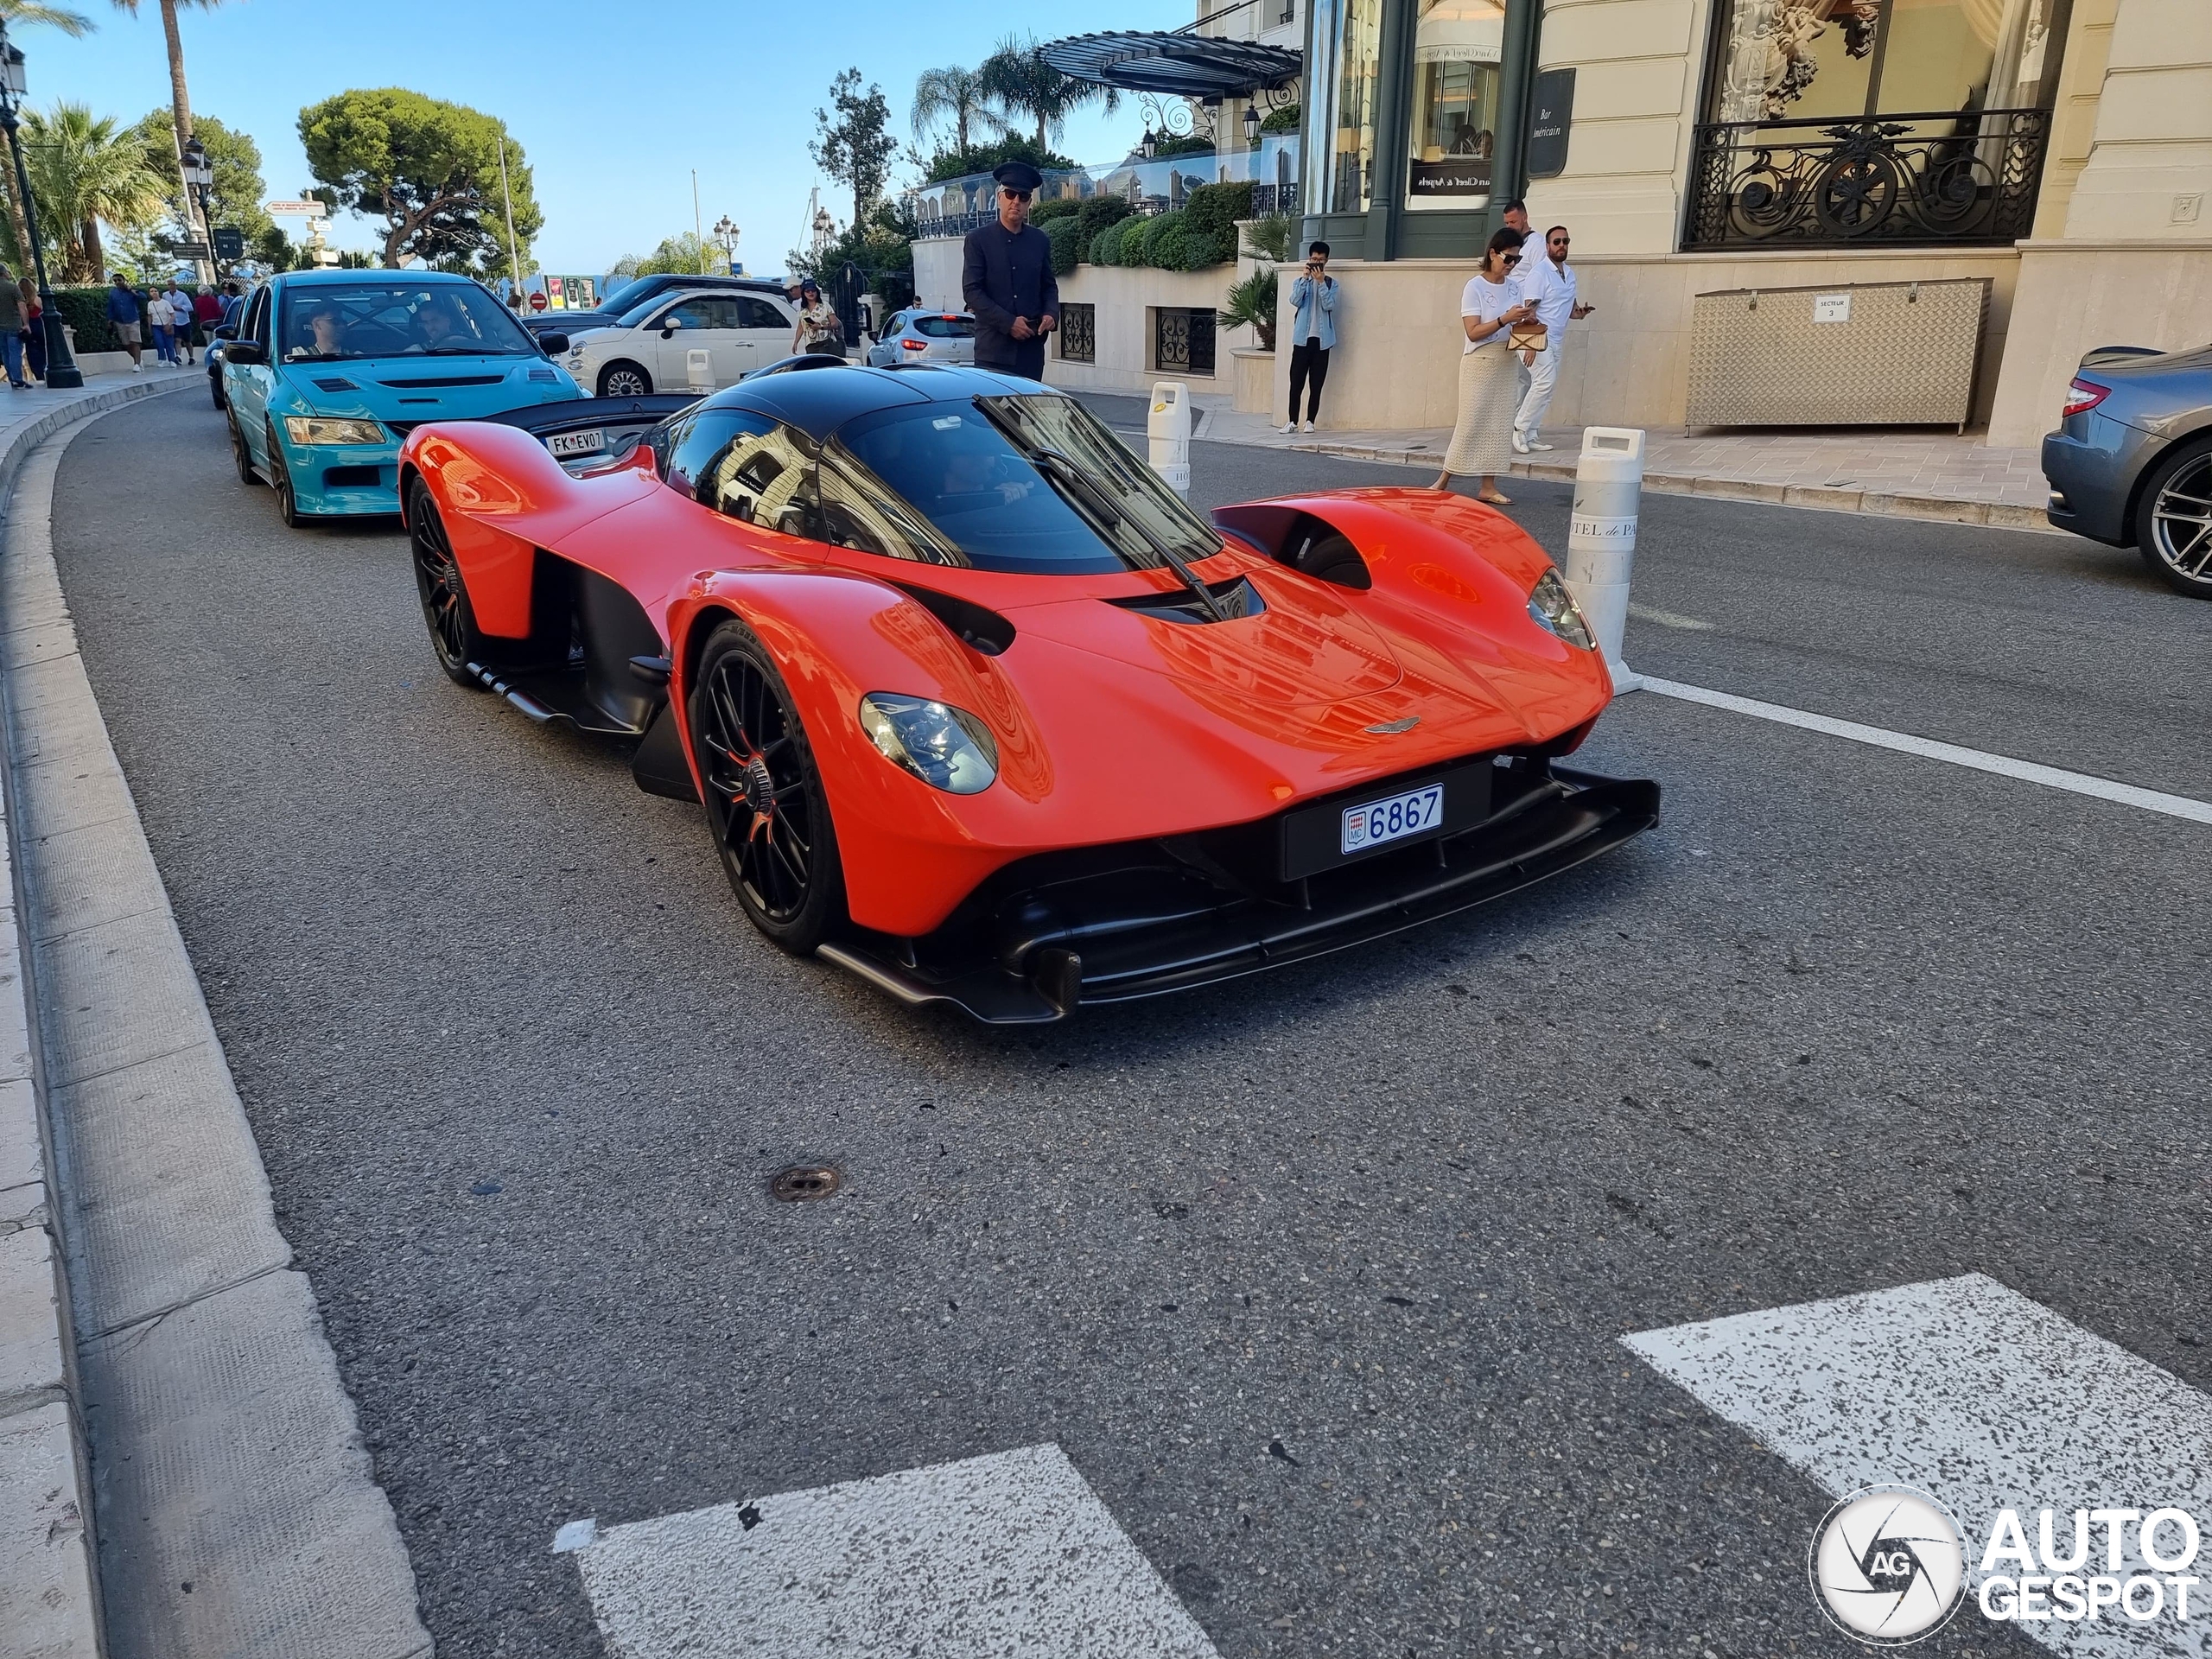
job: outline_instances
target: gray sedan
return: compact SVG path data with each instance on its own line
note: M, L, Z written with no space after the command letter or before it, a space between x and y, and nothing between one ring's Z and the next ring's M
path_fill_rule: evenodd
M976 321L967 314L909 308L887 318L883 332L868 351L866 360L870 366L892 366L902 362L973 364Z
M2137 546L2151 568L2183 594L2212 600L2212 345L2171 353L2143 347L2101 347L2084 358L2069 391L2060 428L2044 438L2040 461L2051 491L2046 515L2053 524L2115 546Z

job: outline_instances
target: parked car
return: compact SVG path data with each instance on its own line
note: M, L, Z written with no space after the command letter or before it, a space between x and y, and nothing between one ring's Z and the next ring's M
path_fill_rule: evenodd
M2059 429L2044 438L2040 461L2051 491L2046 515L2052 524L2111 545L2137 547L2150 568L2183 594L2212 600L2212 345L2179 352L2126 346L2101 347L2084 357L2070 385Z
M534 340L489 290L469 278L441 273L329 270L280 274L256 290L223 353L223 390L235 463L243 481L267 480L288 525L327 517L393 513L398 510L397 457L400 442L414 427L428 420L479 417L518 407L581 398L576 383L545 353L567 349L562 336Z
M973 364L976 321L969 314L911 308L888 317L876 341L867 350L866 361L871 366L893 366L901 362Z
M703 804L704 826L739 906L775 945L839 964L906 1004L945 1003L991 1023L1055 1020L1083 1006L1179 991L1375 940L1532 885L1613 849L1656 822L1658 785L1601 778L1565 763L1613 696L1598 645L1549 556L1510 519L1467 498L1419 488L1313 493L1196 514L1083 405L1052 388L969 367L866 368L814 355L692 403L595 467L565 468L540 436L575 416L563 409L418 429L402 451L406 524L434 659L457 685L500 694L528 716L623 740L641 788Z
M659 391L710 392L789 354L798 319L779 293L680 289L659 291L605 327L588 329L569 338L564 365L579 384L602 397L635 397Z
M552 310L520 314L520 320L532 333L563 332L573 336L588 328L609 326L653 296L677 290L690 291L712 289L781 296L785 289L779 284L766 279L676 273L656 273L636 278L602 296L599 306L590 310Z

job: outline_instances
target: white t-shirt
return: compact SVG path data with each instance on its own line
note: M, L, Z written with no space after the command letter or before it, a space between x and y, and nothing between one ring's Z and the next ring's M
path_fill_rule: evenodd
M1522 297L1536 302L1537 318L1550 334L1547 346L1559 344L1577 300L1577 279L1572 266L1558 267L1540 251L1533 260L1525 260L1516 268L1513 280Z
M1478 273L1468 281L1462 294L1461 318L1475 318L1484 321L1495 321L1506 311L1522 302L1511 277L1494 284ZM1463 355L1495 345L1502 345L1509 331L1500 328L1481 340L1463 340Z
M150 299L147 311L147 320L150 327L167 327L173 326L175 321L173 309L165 295L156 292Z

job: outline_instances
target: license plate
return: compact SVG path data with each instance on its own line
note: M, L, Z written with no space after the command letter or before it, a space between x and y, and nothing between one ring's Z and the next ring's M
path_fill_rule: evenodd
M1440 827L1443 822L1444 786L1440 783L1343 810L1340 828L1340 852L1349 855Z
M606 448L604 429L591 429L581 431L550 435L547 441L550 453L556 458L570 458L594 454Z

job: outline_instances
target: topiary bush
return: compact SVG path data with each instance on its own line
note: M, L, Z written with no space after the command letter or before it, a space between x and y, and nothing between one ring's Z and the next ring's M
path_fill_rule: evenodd
M1109 194L1093 197L1082 202L1077 218L1083 245L1086 250L1095 248L1101 232L1127 219L1134 210L1125 197Z
M1038 203L1033 209L1030 221L1043 226L1060 218L1078 216L1084 204L1079 200L1070 198L1058 198Z
M1192 234L1209 257L1201 258L1197 265L1180 267L1192 270L1234 261L1237 251L1236 221L1253 217L1254 186L1249 181L1201 186L1191 192L1181 212L1187 216Z
M79 353L121 351L122 346L105 315L107 288L86 286L54 289L55 308L65 324L74 330L74 349ZM142 328L142 339L150 342L150 330ZM145 296L141 291L142 319Z
M1137 246L1137 256L1125 262L1162 269L1179 269L1188 227L1183 213L1179 210L1156 215L1145 221Z
M1101 234L1107 257L1099 263L1115 266L1143 264L1143 239L1152 220L1131 215Z
M1083 250L1079 221L1073 214L1062 214L1050 219L1042 226L1050 243L1052 268L1057 276L1066 276L1076 270Z

